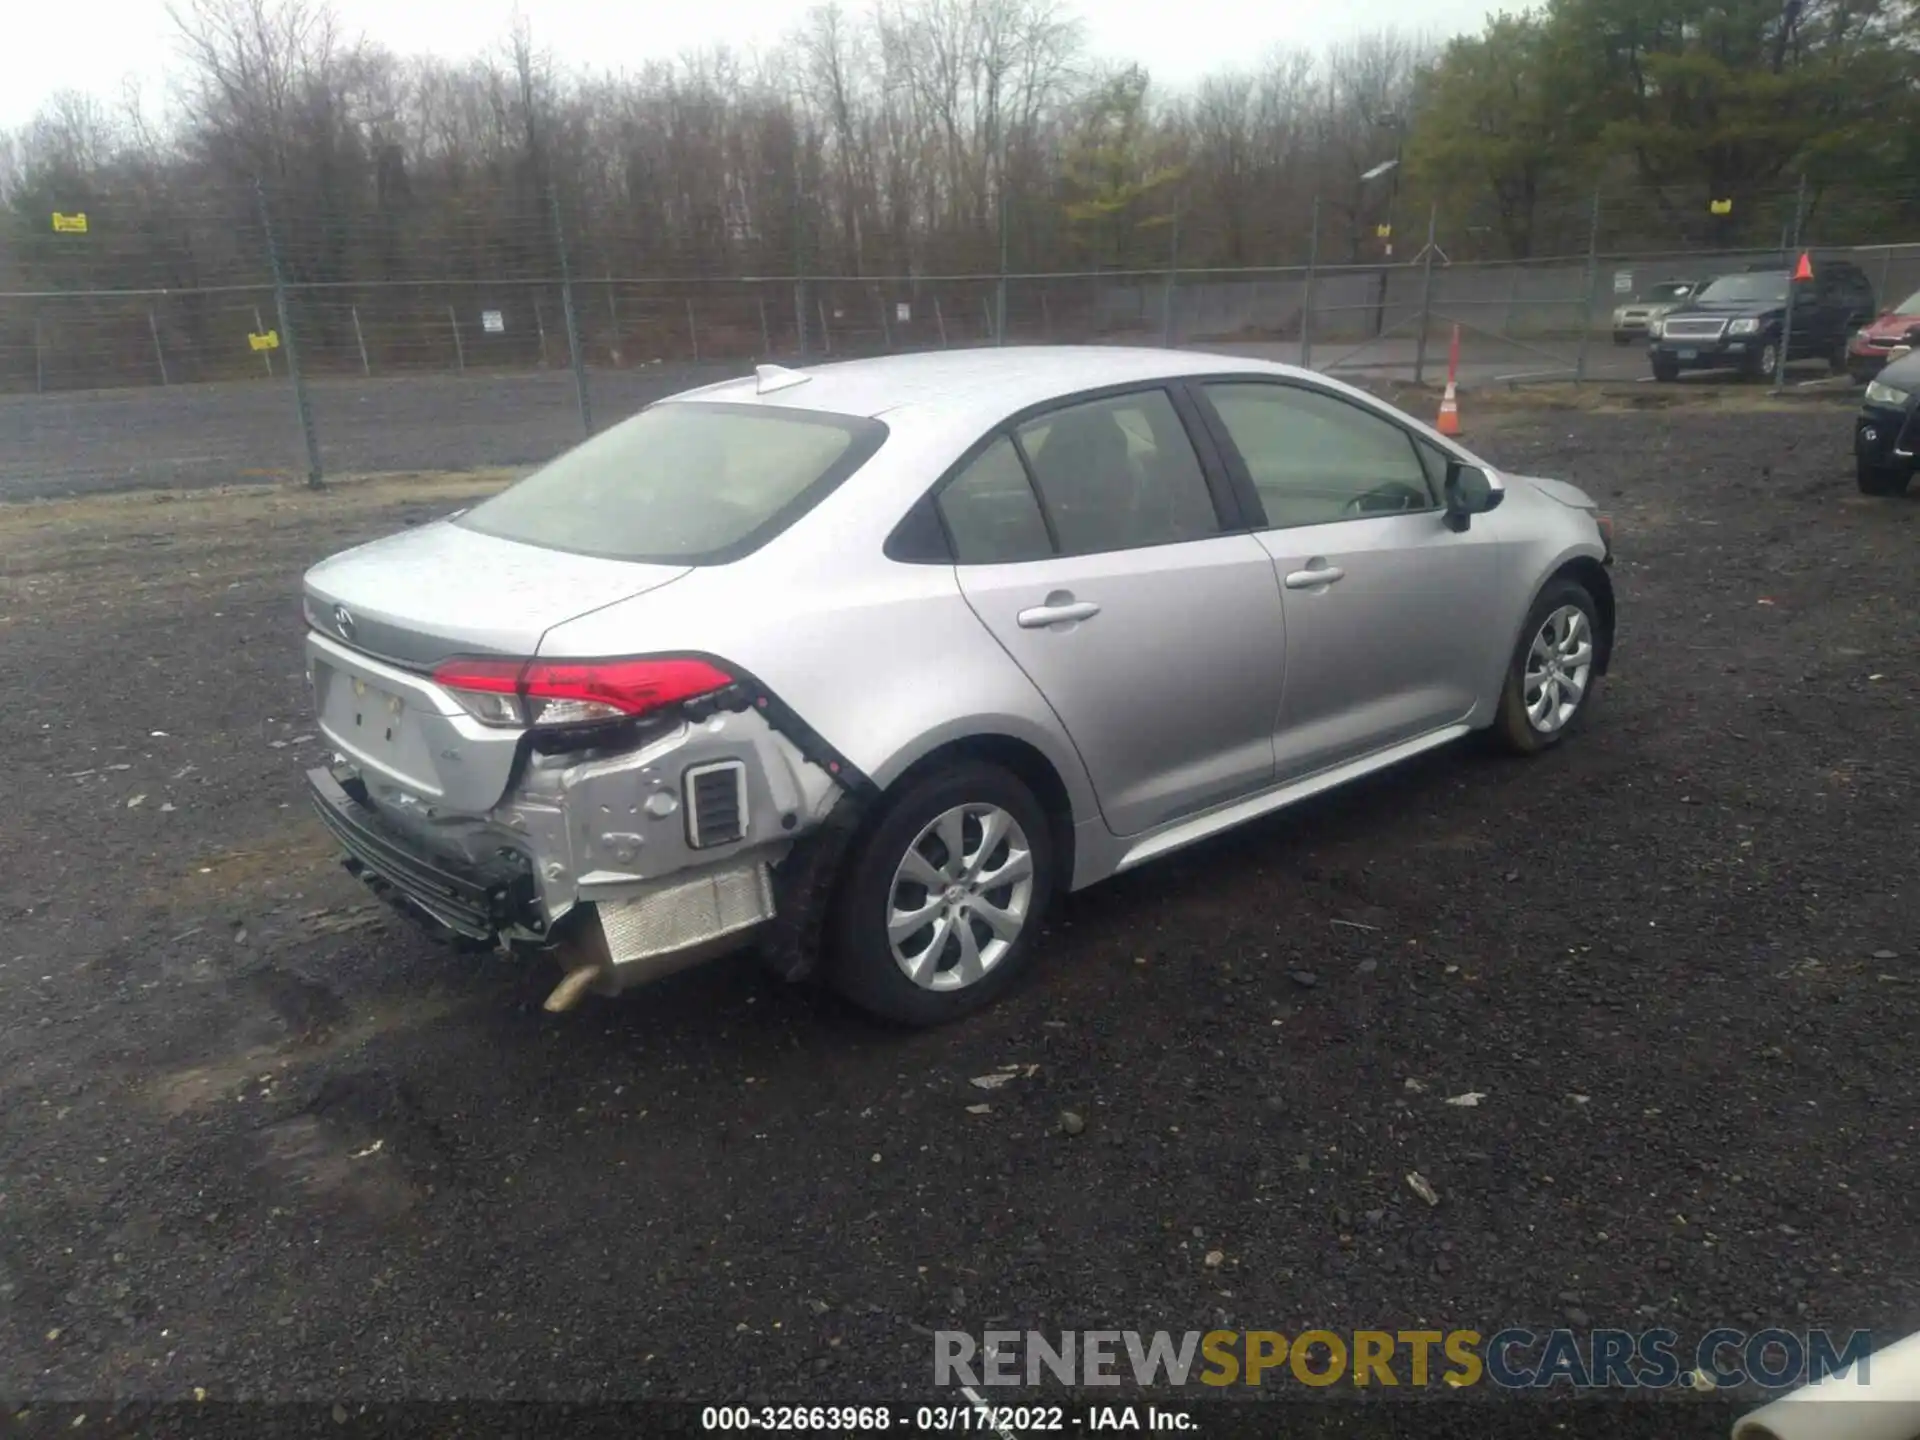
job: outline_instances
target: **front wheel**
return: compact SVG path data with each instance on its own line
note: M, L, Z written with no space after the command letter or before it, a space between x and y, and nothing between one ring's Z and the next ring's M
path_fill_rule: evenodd
M1860 458L1857 462L1857 482L1859 491L1863 494L1878 497L1893 497L1903 495L1907 489L1911 478L1911 472L1903 468L1877 465Z
M1584 710L1595 683L1599 633L1595 603L1586 588L1569 578L1552 581L1534 604L1509 667L1493 729L1496 736L1509 750L1529 756L1558 743L1568 734Z
M1779 349L1776 341L1768 340L1763 344L1754 361L1752 369L1748 372L1750 377L1757 380L1771 380L1779 367Z
M1672 383L1678 380L1680 373L1680 368L1677 361L1656 356L1652 359L1652 373L1655 380L1660 383Z
M833 925L826 977L850 1001L881 1018L913 1026L934 1026L963 1017L1001 996L1029 963L1054 879L1053 842L1047 815L1024 782L1001 766L962 760L907 783L849 857Z

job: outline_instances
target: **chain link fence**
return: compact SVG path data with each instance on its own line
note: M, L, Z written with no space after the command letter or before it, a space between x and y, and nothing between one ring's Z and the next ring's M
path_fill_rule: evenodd
M661 396L769 361L800 364L909 351L1005 344L1145 344L1193 347L1299 363L1336 375L1432 383L1444 378L1452 334L1460 333L1464 385L1639 380L1647 371L1642 349L1612 343L1614 305L1662 280L1693 279L1787 259L1798 221L1768 250L1610 250L1596 199L1585 250L1514 262L1453 256L1436 207L1420 226L1427 243L1403 256L1319 263L1329 245L1316 220L1298 264L1153 268L852 276L810 272L755 276L631 274L577 258L561 206L461 258L461 278L422 254L389 255L383 268L419 278L326 280L328 248L367 247L378 216L287 232L264 192L251 214L226 215L213 203L181 215L107 209L38 234L0 219L0 276L36 275L33 288L0 289L0 499L81 491L414 470L512 469L538 463ZM1817 247L1860 264L1886 306L1920 289L1920 243ZM1485 247L1471 232L1457 246L1465 255Z

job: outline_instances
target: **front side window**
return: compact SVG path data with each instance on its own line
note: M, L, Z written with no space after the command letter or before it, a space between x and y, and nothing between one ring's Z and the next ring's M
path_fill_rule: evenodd
M1090 554L1201 539L1220 533L1219 519L1198 458L1171 399L1164 390L1154 389L1092 401L1051 411L1020 427L1016 433L1063 554Z
M1253 382L1216 382L1203 387L1233 443L1242 456L1271 526L1283 528L1435 508L1437 491L1410 436L1396 425L1344 399L1300 387Z
M455 520L455 524L496 537L548 548L627 561L708 565L735 558L777 534L872 455L886 436L885 426L868 419L764 406L670 402L654 406L590 439Z

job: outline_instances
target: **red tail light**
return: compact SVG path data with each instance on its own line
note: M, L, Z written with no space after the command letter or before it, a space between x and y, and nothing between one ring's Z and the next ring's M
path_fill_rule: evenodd
M501 726L565 725L634 717L729 686L734 678L705 660L679 658L600 660L528 660L459 658L444 662L434 670L434 680L483 723Z

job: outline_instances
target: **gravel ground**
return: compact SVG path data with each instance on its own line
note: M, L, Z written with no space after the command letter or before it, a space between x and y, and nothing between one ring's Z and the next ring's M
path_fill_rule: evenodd
M339 871L299 799L299 769L318 758L300 679L296 586L302 566L347 543L453 508L481 479L400 478L336 489L121 496L0 509L0 733L11 757L0 869L0 1393L21 1396L696 1398L835 1402L928 1396L934 1329L1584 1325L1912 1330L1920 1313L1920 1209L1914 1176L1920 886L1914 882L1920 502L1862 502L1846 462L1844 410L1516 416L1472 439L1500 464L1570 477L1605 499L1618 519L1623 628L1615 672L1578 740L1532 763L1460 747L1075 897L1057 910L1040 972L1002 1006L953 1030L903 1036L733 962L558 1018L539 1010L551 974L441 954L377 908ZM990 1094L968 1080L1011 1064L1034 1069ZM1439 1194L1429 1207L1404 1182L1417 1169Z

